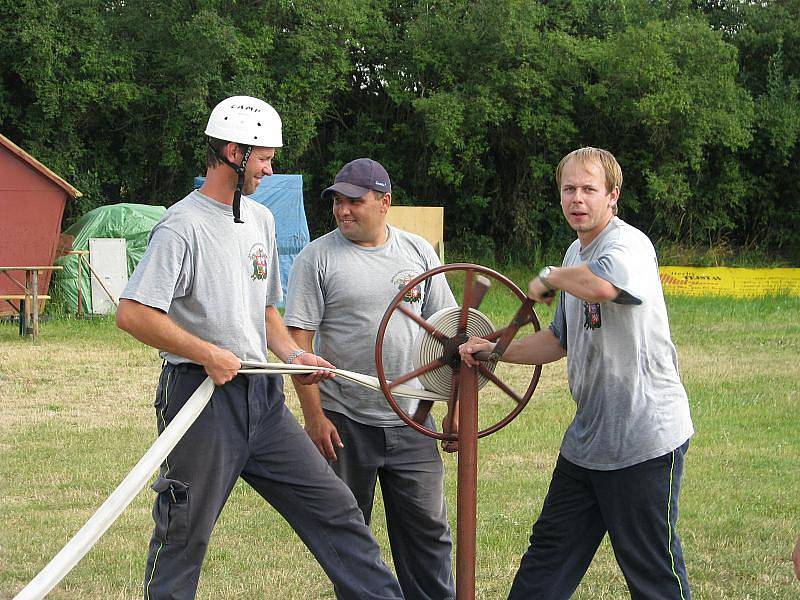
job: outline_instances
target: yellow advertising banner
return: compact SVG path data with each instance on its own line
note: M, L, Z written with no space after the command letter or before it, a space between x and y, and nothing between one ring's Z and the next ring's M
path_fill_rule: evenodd
M800 268L781 268L759 269L719 267L696 267L660 266L660 276L665 293L670 294L698 296L709 295L723 295L741 298L783 294L800 295Z

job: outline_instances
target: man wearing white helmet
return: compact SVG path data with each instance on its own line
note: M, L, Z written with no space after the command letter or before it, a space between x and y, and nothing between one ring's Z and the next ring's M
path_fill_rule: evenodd
M267 348L287 363L331 367L329 362L300 348L289 335L275 304L282 298L273 215L264 207L248 198L263 177L271 175L275 148L282 146L280 117L270 105L254 97L234 96L218 104L208 122L207 176L202 187L171 207L151 233L148 248L121 297L116 324L141 341L160 350L164 365L156 392L155 409L160 433L208 375L217 384L208 405L165 461L152 488L157 494L153 510L155 525L149 548L143 589L146 600L194 598L207 545L216 520L240 476L283 515L316 557L340 594L347 598L402 598L398 583L380 558L379 550L349 489L334 474L284 404L282 379L278 376L238 374L242 361L267 362ZM331 374L322 371L302 377L302 383L315 383Z

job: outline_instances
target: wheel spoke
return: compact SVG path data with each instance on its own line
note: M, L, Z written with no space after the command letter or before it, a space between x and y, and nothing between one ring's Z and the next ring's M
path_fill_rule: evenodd
M440 357L414 370L395 379L387 383L390 389L396 386L411 380L423 374L445 365L444 357Z
M488 341L494 341L500 338L506 330L508 328L502 328L488 335L484 338Z
M459 369L454 369L452 373L451 384L451 393L447 403L448 408L443 425L443 433L457 437L458 423L458 403L459 381Z
M448 337L444 334L430 325L427 321L417 314L403 305L399 305L397 309L404 314L416 322L421 327L429 333L438 341L443 344L448 340Z
M491 285L491 280L483 275L477 275L475 278L475 282L473 288L473 296L470 305L471 308L478 309Z
M509 327L513 327L513 325L510 325L499 329L484 337L485 340L490 341L495 341L501 338L507 331Z
M512 319L508 326L504 329L491 354L494 360L498 360L505 351L513 339L520 327L532 321L532 316L534 300L526 298Z
M524 400L517 393L498 378L493 372L488 369L481 363L479 363L479 372L485 376L504 392L517 402L518 405L520 403Z
M420 424L424 423L433 405L433 402L428 400L421 400L413 416L414 421Z
M467 270L465 275L464 292L461 311L459 316L459 320L457 328L457 333L460 335L465 335L468 321L469 310L472 305L474 292L472 283L473 279L473 274L472 270Z

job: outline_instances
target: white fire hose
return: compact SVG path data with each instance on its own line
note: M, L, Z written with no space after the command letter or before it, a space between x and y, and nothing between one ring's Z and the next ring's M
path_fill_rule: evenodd
M147 482L153 472L167 456L202 411L213 393L214 385L210 378L206 378L150 448L115 490L79 531L15 598L15 600L38 600L45 597L72 568L77 564L128 505Z
M263 363L243 361L240 373L247 374L280 374L299 375L313 373L317 371L331 372L340 377L377 391L381 391L377 377L362 374L346 370L315 366L295 365L280 363ZM447 401L447 395L404 384L400 384L392 388L394 394L419 400L440 401Z
M78 532L34 578L15 596L13 600L39 600L45 597L87 553L147 483L152 475L198 417L212 396L214 385L210 378L206 378L131 471ZM278 363L260 363L244 362L240 374L281 374L298 375L312 373L320 370L332 372L338 376L379 391L380 387L377 378L345 370ZM407 385L398 385L393 388L393 393L421 400L446 401L446 396Z
M206 378L135 466L106 500L75 535L37 575L15 596L13 600L42 600L87 553L136 496L201 413L213 394L214 384L210 378ZM322 367L276 363L242 362L241 374L278 374L301 375L323 370L380 392L378 378L345 370ZM418 378L429 390L402 384L392 387L392 394L419 400L448 401L451 377L444 373L450 367L440 367ZM422 329L414 344L412 361L415 369L436 359L442 352L441 344ZM460 309L455 307L436 312L428 321L445 335L452 336L456 332ZM467 330L469 335L486 336L494 330L487 318L475 309L470 309ZM488 363L487 368L494 369L495 363ZM488 381L482 377L481 387Z

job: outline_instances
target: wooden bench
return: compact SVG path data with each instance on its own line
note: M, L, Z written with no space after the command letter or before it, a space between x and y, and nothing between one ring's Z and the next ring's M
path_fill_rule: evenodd
M64 269L59 265L48 265L46 266L0 266L0 272L15 284L25 294L10 294L0 295L0 300L4 300L18 311L20 323L20 335L24 336L30 334L35 342L38 333L39 325L39 314L40 300L48 300L50 296L38 293L38 275L40 271L52 271ZM10 274L15 271L22 271L25 275L25 283L20 282ZM18 307L13 307L12 300L18 301Z
M32 296L20 294L18 295L0 295L0 300L4 300L8 301L15 300L26 300ZM52 298L48 295L39 295L36 297L40 300L48 300Z
M16 311L19 316L20 326L20 335L24 336L28 333L29 327L27 322L29 310L25 308L25 303L31 301L31 296L22 294L7 294L3 295L0 295L0 301L4 300ZM51 297L48 295L37 295L37 301L49 300ZM11 301L17 301L19 306L14 306ZM37 314L38 312L39 306L37 306Z

